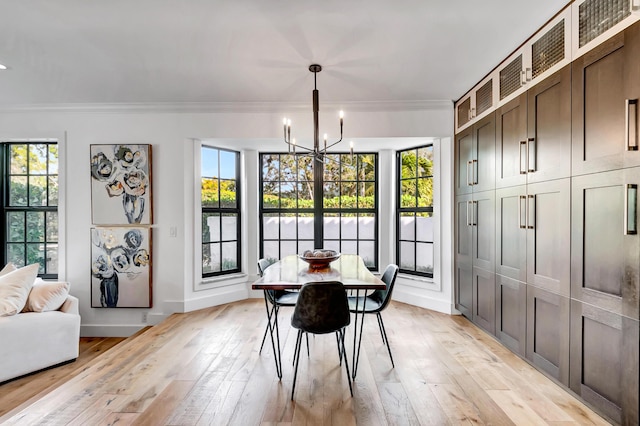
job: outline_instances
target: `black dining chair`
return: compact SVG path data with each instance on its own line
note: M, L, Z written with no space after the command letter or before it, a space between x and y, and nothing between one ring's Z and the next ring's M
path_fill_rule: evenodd
M352 384L347 359L344 340L346 327L350 324L350 315L347 297L343 284L336 281L324 281L320 282L310 282L301 287L296 305L292 316L291 323L294 328L298 329L295 354L295 369L292 388L291 399L293 400L298 369L299 365L300 347L303 333L323 334L336 333L340 362L344 361L351 396L353 396Z
M377 314L376 315L383 342L387 347L393 368L395 367L388 339L382 318L381 313L388 305L390 301L395 282L398 272L398 266L394 264L389 264L386 268L381 278L386 285L386 290L376 290L369 295L357 297L352 295L348 297L350 312L360 314ZM357 360L354 366L354 377L357 367ZM362 326L359 332L362 333ZM362 321L364 321L364 315L363 316Z

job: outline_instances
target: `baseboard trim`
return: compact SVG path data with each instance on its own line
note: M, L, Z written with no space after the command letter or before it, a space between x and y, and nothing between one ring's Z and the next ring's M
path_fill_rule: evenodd
M406 287L396 286L393 293L393 300L419 307L447 314L458 314L451 302L439 299L432 298L425 295L421 292L409 291L411 289Z
M143 328L148 326L147 324L139 325L111 325L97 324L91 325L81 325L80 330L80 337L128 337L138 332Z

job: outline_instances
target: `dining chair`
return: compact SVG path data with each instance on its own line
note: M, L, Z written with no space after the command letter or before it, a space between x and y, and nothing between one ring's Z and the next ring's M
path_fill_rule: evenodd
M364 320L364 314L376 314L377 319L383 342L387 347L393 368L395 367L388 339L382 318L381 313L388 305L390 301L395 282L398 272L398 266L394 264L389 264L385 269L381 279L386 285L386 289L382 290L376 290L370 294L365 296L349 296L348 299L350 311L352 313L363 314L363 322ZM357 361L354 361L354 377L357 367ZM359 332L362 333L362 327Z
M351 397L353 392L347 359L344 340L346 327L350 324L350 316L348 300L343 284L337 281L323 281L319 282L308 282L301 287L291 320L291 325L298 330L296 342L295 359L295 368L291 396L291 400L293 400L298 369L299 365L300 348L303 333L322 334L336 333L340 362L344 361Z

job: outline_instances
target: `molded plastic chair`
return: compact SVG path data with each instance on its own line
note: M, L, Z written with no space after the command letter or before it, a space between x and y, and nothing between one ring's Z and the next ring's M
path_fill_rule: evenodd
M381 313L388 305L390 301L395 282L398 272L398 266L394 264L389 264L386 268L381 278L386 285L386 290L376 290L369 295L360 297L352 296L348 297L350 312L361 314L376 314L383 342L387 347L393 368L395 367L388 339L382 318ZM354 370L358 369L356 364Z
M299 363L301 339L303 333L323 334L336 333L340 361L344 360L351 396L353 396L353 392L344 342L345 329L350 323L350 315L347 297L343 284L336 281L324 281L320 282L310 282L301 287L291 321L292 326L297 329L295 369L291 397L293 399Z

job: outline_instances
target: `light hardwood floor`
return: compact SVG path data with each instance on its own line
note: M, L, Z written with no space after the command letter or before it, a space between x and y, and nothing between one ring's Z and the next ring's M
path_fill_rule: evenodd
M97 425L123 425L127 424L172 425L232 424L237 425L437 425L482 424L505 425L603 425L608 423L579 401L461 316L450 316L395 302L383 313L397 368L392 368L373 316L367 318L358 375L354 384L354 398L350 397L344 369L339 366L334 335L310 337L311 355L302 354L294 402L290 401L293 371L292 360L296 332L289 327L291 309L282 309L280 317L283 348L283 379L277 380L270 344L259 356L258 350L266 322L263 300L252 299L184 314L176 314L134 338L126 340L87 363L56 388L43 391L0 418L0 424ZM0 393L4 394L11 382L0 387Z

